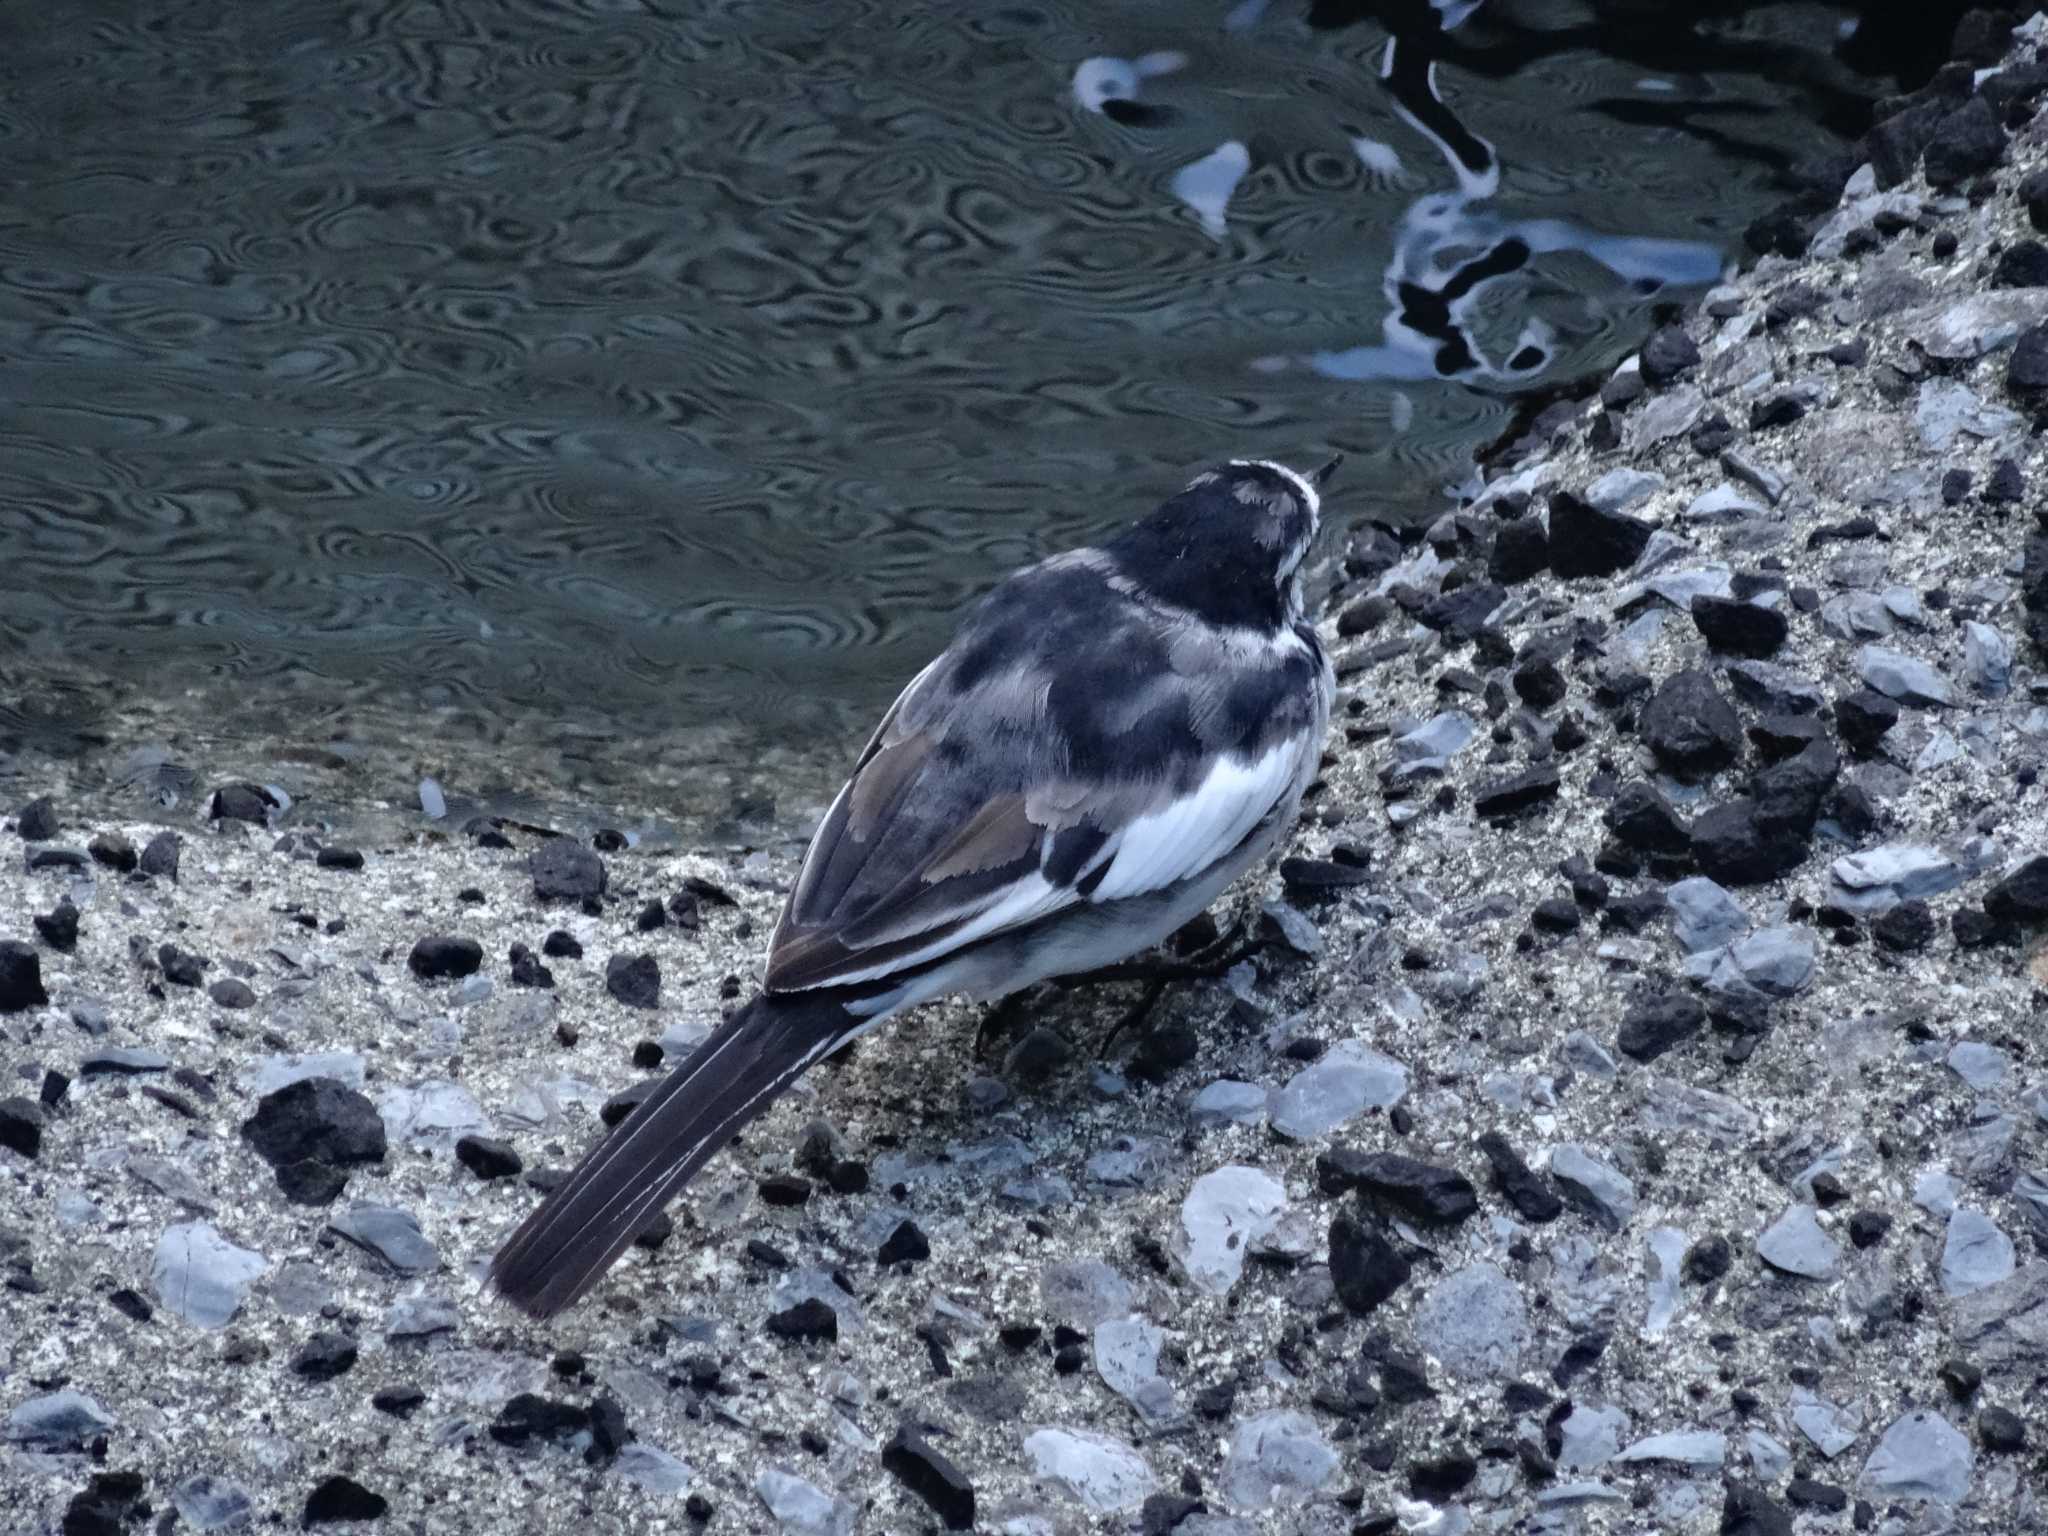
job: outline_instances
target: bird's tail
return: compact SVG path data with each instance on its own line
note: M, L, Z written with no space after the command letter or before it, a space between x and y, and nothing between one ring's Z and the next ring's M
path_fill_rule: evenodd
M550 1317L578 1301L600 1279L643 1227L730 1138L761 1112L813 1062L876 1021L850 1013L842 999L826 994L762 995L735 1013L586 1156L523 1222L494 1257L488 1278L505 1297L538 1319Z

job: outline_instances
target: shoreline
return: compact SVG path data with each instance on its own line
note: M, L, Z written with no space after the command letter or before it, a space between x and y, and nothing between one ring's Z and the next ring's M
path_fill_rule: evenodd
M1227 977L1174 990L1140 1034L1098 1054L1129 989L1046 993L989 1058L973 1054L980 1009L930 1005L813 1075L700 1177L662 1235L562 1320L530 1326L479 1292L479 1265L535 1198L525 1176L573 1161L609 1098L700 1037L753 975L800 846L790 820L699 851L653 837L535 872L536 830L458 801L433 829L396 803L331 833L267 819L260 792L225 798L258 821L197 819L207 782L179 802L177 878L119 869L163 824L60 795L51 839L0 822L0 988L0 1337L0 1502L28 1529L131 1529L140 1505L198 1530L364 1518L430 1531L582 1523L603 1530L1145 1532L1556 1531L2011 1531L2041 1524L2048 1320L2048 787L2044 455L2031 426L2048 408L2047 119L2048 22L2033 20L1999 78L1949 70L1873 132L1887 155L1801 233L1656 335L1534 449L1411 546L1360 527L1325 621L1341 683L1328 769L1280 873L1227 897L1270 941Z

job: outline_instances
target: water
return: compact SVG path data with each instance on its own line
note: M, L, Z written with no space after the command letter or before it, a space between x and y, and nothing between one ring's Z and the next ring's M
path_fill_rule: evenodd
M978 592L1009 567L1111 529L1220 456L1350 457L1332 512L1408 523L1433 515L1524 394L1610 366L1665 304L1713 279L1796 158L1825 146L1879 88L1833 58L1841 13L1821 6L1761 6L1692 37L1671 21L1607 30L1567 0L1489 7L1398 4L959 5L326 0L250 6L80 0L0 14L0 687L0 746L29 760L158 743L210 775L261 754L396 794L425 772L473 789L498 779L658 802L684 823L800 806L829 791L865 728Z

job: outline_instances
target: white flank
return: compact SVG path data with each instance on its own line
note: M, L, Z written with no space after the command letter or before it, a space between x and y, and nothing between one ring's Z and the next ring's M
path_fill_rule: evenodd
M1117 851L1103 879L1089 898L1099 903L1163 889L1208 867L1231 851L1289 790L1299 769L1301 742L1289 739L1248 764L1228 757L1219 760L1193 791L1131 822L1117 838Z

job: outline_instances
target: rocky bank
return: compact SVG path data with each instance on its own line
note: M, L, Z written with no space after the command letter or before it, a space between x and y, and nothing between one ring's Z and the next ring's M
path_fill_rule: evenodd
M553 1174L747 989L799 845L687 853L403 806L356 847L266 785L222 781L174 828L121 803L33 798L10 823L0 890L0 1528L78 1533L368 1522L367 1529L1288 1533L2018 1531L2048 1526L2048 785L2048 471L2037 430L2048 405L2048 22L2036 17L1991 74L1966 59L1884 117L1832 207L1795 206L1763 232L1776 251L1654 337L1588 400L1547 411L1486 487L1410 546L1367 528L1351 542L1327 625L1345 691L1327 765L1287 863L1219 909L1260 943L1105 1044L1136 989L1048 990L1001 1012L932 1006L814 1076L715 1164L586 1305L541 1328L480 1292L480 1265Z

